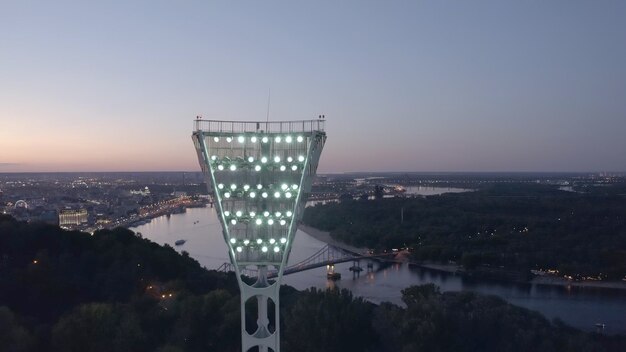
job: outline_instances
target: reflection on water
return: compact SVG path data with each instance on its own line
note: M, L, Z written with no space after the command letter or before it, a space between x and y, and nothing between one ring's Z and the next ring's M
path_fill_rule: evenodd
M365 271L368 261L363 261L359 264L365 270L357 275L348 269L354 264L350 262L335 265L335 271L342 274L342 279L337 281L326 280L326 268L319 268L284 276L284 283L299 289L314 287L322 289L335 287L349 289L355 294L376 303L387 301L401 305L401 290L411 285L433 283L440 287L442 291L471 291L498 296L513 304L541 312L549 319L558 318L575 327L590 331L595 330L594 323L606 323L605 333L626 333L626 292L617 290L540 285L501 283L477 280L468 280L454 274L413 267L403 264L387 264L372 262L372 268ZM143 236L161 244L168 244L180 251L185 250L202 265L209 269L215 269L228 260L227 248L215 212L212 208L189 209L183 214L175 214L168 218L164 216L132 230L141 232ZM322 248L326 244L298 230L288 263L292 264L304 260ZM182 246L174 246L174 242L180 238L188 241Z
M337 203L340 201L337 199L328 199L324 200L313 200L307 201L305 206L308 207L310 207L318 205L323 205L331 203Z

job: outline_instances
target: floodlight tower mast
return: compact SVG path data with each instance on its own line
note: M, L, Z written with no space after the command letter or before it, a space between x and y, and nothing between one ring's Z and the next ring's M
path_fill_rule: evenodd
M235 268L241 295L241 314L242 350L246 352L257 346L260 352L280 352L279 290L284 268L287 262L293 241L304 207L326 138L324 119L300 121L268 122L247 122L204 120L197 118L192 136L200 165L204 173L209 191L215 202L224 237L228 247L230 259ZM248 268L257 269L258 275L254 284L242 280L242 270ZM246 304L250 301L257 306L256 312L246 311ZM276 280L267 279L270 272L276 272ZM246 321L255 315L257 321ZM273 312L269 311L271 300L273 304Z

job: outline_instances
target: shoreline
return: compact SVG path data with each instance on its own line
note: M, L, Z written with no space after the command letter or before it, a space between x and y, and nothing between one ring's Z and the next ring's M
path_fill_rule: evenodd
M503 282L512 283L525 283L533 285L543 285L567 287L575 287L620 290L626 290L626 281L612 281L602 282L598 281L592 282L570 281L566 279L557 277L534 277L533 279L521 282L517 281L503 280ZM367 248L361 248L349 245L336 240L331 237L329 232L324 231L302 224L297 228L310 236L320 241L349 252L357 254L363 254L367 253ZM426 269L444 272L457 275L465 275L467 272L461 266L444 264L428 263L422 263L410 261L404 261L404 263Z
M545 285L557 286L570 287L579 287L592 288L605 289L626 290L626 281L598 281L588 282L574 281L570 281L566 279L557 277L536 277L529 281L530 284Z

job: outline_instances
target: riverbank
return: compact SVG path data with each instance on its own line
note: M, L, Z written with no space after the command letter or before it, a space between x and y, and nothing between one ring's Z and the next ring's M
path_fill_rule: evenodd
M568 287L581 287L605 289L611 289L626 290L626 281L622 282L618 281L605 282L599 281L571 281L564 278L554 277L547 277L535 277L530 280L521 282L522 283ZM324 231L302 224L298 228L310 236L318 240L343 250L357 254L367 254L367 248L352 246L339 241L332 238L329 232ZM472 273L465 270L462 266L449 264L425 263L406 260L405 262L410 265L427 269L454 274L467 275ZM521 283L519 281L502 279L501 281L516 283Z
M509 283L522 283L534 285L545 285L567 287L580 287L604 289L614 289L626 291L626 281L574 281L558 277L540 276L527 280L513 280L502 277L497 278L492 280L501 281ZM421 263L420 262L408 261L410 265L427 269L465 276L471 276L477 272L465 270L462 266L451 264ZM491 279L486 276L485 279Z
M626 281L571 281L564 278L554 277L549 277L543 276L534 278L528 282L532 284L543 285L563 286L568 287L584 287L606 289L611 289L626 290Z

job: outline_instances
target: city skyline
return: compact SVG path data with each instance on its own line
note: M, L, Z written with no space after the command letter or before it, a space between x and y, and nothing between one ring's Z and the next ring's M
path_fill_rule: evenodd
M465 3L357 2L298 4L289 3L236 6L195 2L182 5L164 2L86 4L67 1L53 4L12 2L0 6L0 172L103 171L199 171L189 137L194 117L228 120L266 120L268 89L271 93L270 121L313 119L323 113L333 137L326 146L318 173L399 171L404 172L626 171L625 140L626 47L622 44L625 27L626 4L616 1L591 2L577 1L505 4L493 1Z

